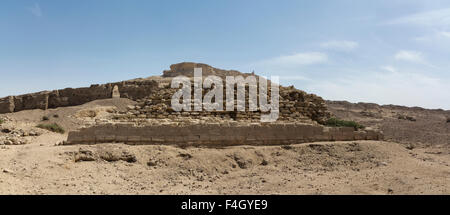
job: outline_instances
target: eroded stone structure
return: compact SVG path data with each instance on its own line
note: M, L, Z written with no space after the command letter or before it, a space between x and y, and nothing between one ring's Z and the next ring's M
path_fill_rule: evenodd
M221 70L205 64L191 63L172 64L169 70L164 71L162 76L99 85L83 88L56 90L16 96L11 96L0 99L0 113L5 113L33 109L44 109L78 105L98 99L117 98L127 98L137 101L136 106L130 106L127 111L116 113L110 120L101 122L94 126L76 131L70 131L67 144L115 142L124 142L130 144L138 144L225 145L250 144L262 145L285 144L318 141L351 140L378 140L383 138L379 132L368 130L357 131L353 128L331 128L322 126L331 116L327 109L326 103L321 97L290 87L280 87L279 119L273 123L260 123L261 111L248 111L249 86L245 88L246 111L188 111L176 112L171 107L171 98L177 90L170 87L171 80L175 77L181 75L192 78L194 73L194 68L202 68L203 76L215 75L223 78L227 76L241 76L245 77L253 74L240 72L233 70ZM204 96L210 89L203 89ZM235 90L234 98L238 98Z
M215 117L227 120L249 121L260 122L261 111L248 111L248 88L246 91L246 112L234 110L235 111L187 111L175 112L171 107L171 97L177 90L164 86L147 97L142 99L138 99L137 105L128 111L117 115L115 119L125 122L134 119L158 119L171 118L186 117L194 119L199 119L205 117ZM280 86L279 120L294 122L311 120L320 123L324 123L331 115L327 110L326 105L323 99L315 95L306 93L293 87L284 87ZM234 99L238 96L234 94Z
M131 81L127 81L98 85L91 85L90 87L80 88L69 88L51 91L46 91L35 93L16 96L9 96L4 98L0 98L0 113L8 113L34 109L41 109L45 110L49 108L53 108L80 105L94 100L112 98L114 86L117 86L120 97L132 99L134 100L147 97L154 91L158 90L158 82L151 80L135 80Z
M241 75L245 77L253 74L247 73L242 73L238 71L234 70L225 70L217 68L211 67L210 65L199 63L185 62L177 64L174 64L170 66L170 70L167 70L163 71L163 73L162 77L175 77L181 75L188 77L193 77L194 75L194 68L202 68L203 77L204 76L215 75L223 78L227 76L237 76Z
M219 146L244 145L281 145L320 141L337 141L360 140L382 140L382 135L378 132L370 130L360 131L356 131L352 128L346 127L339 128L325 127L318 125L295 123L272 123L268 124L254 123L236 123L232 124L226 123L216 123L196 124L180 125L176 124L158 125L151 125L137 126L133 124L123 124L105 124L70 132L68 139L67 144L86 144L109 143L117 142L135 145L146 144L158 144L188 146L204 146L208 147Z
M117 85L114 85L112 93L112 98L120 98L120 94L119 89Z

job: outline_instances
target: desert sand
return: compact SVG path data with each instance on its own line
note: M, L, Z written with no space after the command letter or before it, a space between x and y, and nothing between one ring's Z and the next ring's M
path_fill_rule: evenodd
M280 146L240 146L217 148L204 148L194 147L182 148L174 146L152 145L99 144L95 145L60 145L59 143L67 138L67 133L60 134L34 127L41 122L44 115L49 117L48 122L56 122L67 130L78 128L103 119L112 111L124 109L135 102L127 99L108 99L95 101L79 106L42 110L30 110L0 115L5 120L1 125L0 137L17 135L19 139L26 140L26 145L0 145L0 194L450 194L450 123L445 122L448 111L386 106L367 107L349 103L328 103L330 111L341 118L355 120L369 126L378 127L384 132L386 141L355 141L310 143Z

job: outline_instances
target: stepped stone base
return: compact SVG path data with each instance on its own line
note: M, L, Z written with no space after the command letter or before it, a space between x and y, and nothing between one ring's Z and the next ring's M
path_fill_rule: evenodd
M77 131L70 131L66 144L85 144L108 143L118 142L135 145L150 144L187 146L186 145L211 147L239 145L280 145L322 141L341 141L364 140L381 140L383 137L380 132L370 130L356 131L352 128L338 128L324 127L319 125L301 124L256 124L224 125L216 123L217 124L198 124L179 126L181 125L154 125L136 126L132 124L107 124L81 129Z

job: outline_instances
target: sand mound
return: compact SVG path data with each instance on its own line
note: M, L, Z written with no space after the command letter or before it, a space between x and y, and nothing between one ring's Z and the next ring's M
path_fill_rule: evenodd
M115 113L117 112L117 108L112 106L107 106L105 107L97 107L85 109L79 111L74 114L74 117L79 118L89 118L104 117L108 115L109 114Z

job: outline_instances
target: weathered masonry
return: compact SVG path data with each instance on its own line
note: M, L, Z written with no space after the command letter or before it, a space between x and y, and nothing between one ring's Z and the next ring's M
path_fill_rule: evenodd
M107 124L81 129L77 131L70 131L66 144L77 144L116 143L123 143L135 145L148 144L205 146L206 147L241 145L279 145L321 141L340 141L363 140L380 140L383 138L381 133L371 130L355 131L354 128L344 127L326 127L318 125L302 124L248 124L226 125L218 124L196 124L180 126L181 125L154 125L136 126L132 124Z
M128 98L133 100L143 98L148 96L153 92L158 89L158 82L151 80L140 80L138 81L128 81L113 83L98 85L91 85L90 87L80 88L68 88L59 90L47 91L16 96L9 96L4 98L0 98L0 113L8 113L34 109L44 109L80 105L95 100L116 97Z

